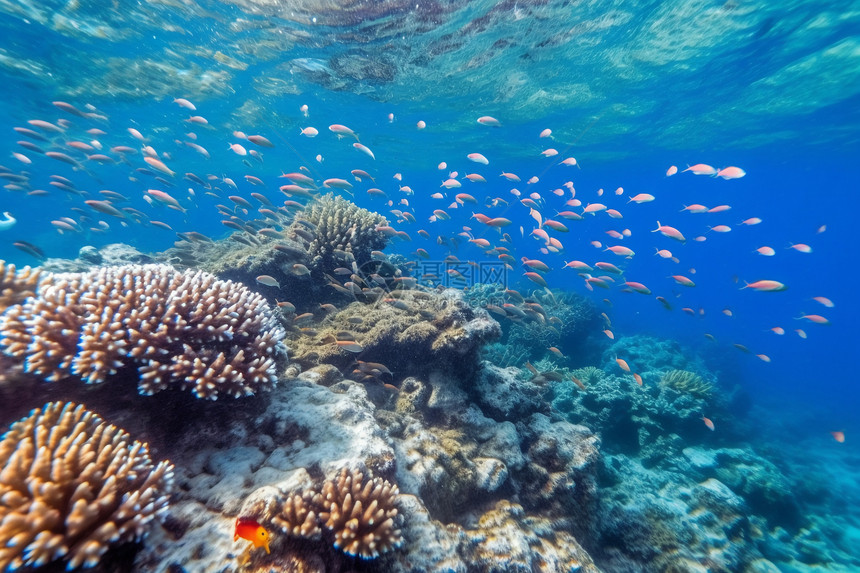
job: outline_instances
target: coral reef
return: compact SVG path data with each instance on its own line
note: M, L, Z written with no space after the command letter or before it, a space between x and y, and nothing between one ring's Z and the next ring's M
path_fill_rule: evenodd
M625 359L634 371L641 373L653 371L682 370L704 373L707 369L696 353L685 350L677 341L673 340L644 335L623 336L605 350L601 363L608 363L613 364L616 357Z
M680 393L686 393L707 400L713 395L714 389L713 384L707 382L699 375L694 372L683 370L671 370L663 374L660 380L661 385L672 389Z
M81 248L76 259L49 258L43 261L39 267L43 272L58 273L75 273L86 272L96 266L112 266L138 264L149 264L157 262L158 255L151 255L141 252L134 247L123 243L111 243L98 248L89 245Z
M289 495L282 501L279 511L272 516L271 520L284 534L294 537L312 539L320 537L322 530L318 514L319 508L319 499L314 499L318 494L310 489L300 493Z
M0 442L0 548L0 568L7 570L44 565L61 559L67 561L68 569L95 566L110 546L142 539L154 519L161 519L166 511L173 480L173 467L169 462L152 463L145 444L135 442L122 430L106 423L79 404L55 402L34 410L31 415L13 424Z
M574 293L551 292L536 290L529 296L524 297L521 306L523 316L514 315L515 320L508 328L503 342L514 348L527 349L529 356L538 357L546 353L549 347L556 347L575 365L585 365L597 354L597 346L589 341L591 333L597 331L597 322L599 318L594 305L590 300Z
M371 251L384 249L388 238L377 228L388 226L387 220L379 214L364 209L341 197L329 193L318 197L303 211L297 217L287 231L287 235L294 240L305 243L309 259L309 267L316 278L322 278L325 273L332 273L336 267L350 266L354 261L358 268L364 268L371 260Z
M597 557L605 571L641 571L645 573L672 571L744 571L747 564L763 558L756 548L757 527L749 519L750 512L744 500L715 478L699 482L681 474L648 470L634 459L623 456L608 456L598 528L600 553Z
M214 420L197 419L171 447L171 457L177 464L179 490L172 508L171 534L160 532L149 539L137 562L138 569L161 573L178 568L208 573L222 570L226 561L237 560L241 572L278 570L353 571L404 573L411 571L555 571L564 566L591 573L597 572L577 533L593 522L599 441L587 429L537 413L516 423L486 418L451 373L403 380L400 391L384 394L379 408L371 400L375 388L343 378L335 368L319 366L298 374L298 378L266 395L265 411L248 415L248 404L238 403L231 416ZM399 530L402 547L361 561L334 548L335 532L324 523L343 524L334 512L318 508L321 489L336 488L340 514L353 507L355 516L366 516L372 504L355 502L377 491L389 501L378 501L371 513L386 509L373 525L384 524L386 536ZM272 533L271 554L255 549L243 563L240 553L248 544L232 543L232 527L237 516L255 519ZM348 547L344 538L341 548L362 558L374 555L368 543ZM400 489L395 502L390 497L394 490L384 480Z
M585 366L585 367L577 369L572 372L572 375L588 386L597 382L606 374L600 369L594 366Z
M465 304L459 291L449 289L443 292L414 290L394 291L391 296L370 304L354 302L328 316L312 331L295 331L290 333L288 343L294 360L308 367L326 363L345 369L359 360L384 364L397 379L403 377L403 372L427 369L457 371L464 380L479 369L477 350L500 335L499 325L483 309L475 309ZM356 343L352 350L346 350L338 341Z
M10 306L19 304L29 297L33 296L43 275L40 269L32 269L29 267L25 267L19 270L12 264L7 264L3 261L0 261L0 312L4 311Z
M266 275L273 277L281 284L281 289L268 289L262 292L274 298L283 297L282 289L293 294L300 286L308 287L307 278L296 274L294 266L308 263L308 256L303 244L291 240L283 234L290 219L279 214L277 224L272 222L261 223L269 226L260 228L243 222L245 230L232 233L228 238L217 240L184 240L177 243L175 247L155 256L162 262L183 269L200 269L224 279L251 285L255 285L257 276Z
M320 502L323 509L318 516L328 530L332 531L335 537L335 546L347 554L368 559L376 557L400 545L402 541L400 530L395 527L394 523L397 513L395 502L398 495L398 488L387 481L379 478L365 479L363 473L357 470L349 472L345 467L334 480L326 481L322 488Z
M475 384L475 400L490 417L497 420L509 420L514 422L523 419L536 412L549 413L549 404L542 398L545 391L545 381L539 376L532 377L529 381L519 378L520 370L512 367L502 369L485 360Z
M41 283L36 296L7 310L0 318L0 344L6 354L25 362L26 370L52 381L75 375L89 383L99 383L126 366L135 367L139 375L139 392L151 395L174 384L203 398L214 399L224 395L237 397L272 388L277 378L277 364L284 352L282 341L285 333L263 297L236 283L222 281L207 273L186 271L181 273L166 265L103 267L85 274L57 274Z

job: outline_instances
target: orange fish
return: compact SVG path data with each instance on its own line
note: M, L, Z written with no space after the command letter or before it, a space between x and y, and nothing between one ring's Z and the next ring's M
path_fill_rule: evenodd
M626 372L631 372L631 370L628 364L625 360L617 358L615 358L615 360L621 369Z
M832 431L834 432L830 432L836 442L840 443L844 443L845 439L844 432L840 431Z
M264 547L267 553L270 553L269 544L270 533L255 520L247 518L237 518L235 523L234 538L234 542L241 538L245 539L251 542L254 548Z
M702 418L701 418L705 425L709 430L714 431L715 427L713 421L706 417L702 416Z
M643 386L643 381L641 377L638 373L633 373L633 376L635 380L640 387Z

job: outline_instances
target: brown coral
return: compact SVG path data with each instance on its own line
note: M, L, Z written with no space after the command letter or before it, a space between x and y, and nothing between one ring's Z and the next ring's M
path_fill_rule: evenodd
M111 545L142 539L151 521L166 513L173 477L173 467L168 461L152 464L146 445L132 440L126 432L105 422L82 406L71 403L54 402L34 411L27 417L13 424L0 442L0 557L0 570L12 570L27 566L37 567L60 559L68 560L68 569L94 566Z
M171 381L201 397L214 399L223 394L236 397L272 388L276 380L276 362L284 351L282 343L285 334L264 298L240 284L221 280L207 273L189 271L179 272L167 265L131 265L101 268L87 273L58 274L41 283L36 296L8 310L0 319L0 342L6 354L25 360L26 370L52 381L75 375L90 383L100 383L123 366L135 366L140 376L139 391L145 395L165 389Z
M318 517L314 491L308 491L288 496L283 502L278 513L272 517L272 522L285 533L296 537L309 538L317 538L321 533Z
M7 265L4 261L0 261L0 312L4 311L8 307L22 302L27 298L34 295L39 283L41 276L39 269L31 269L28 265L18 271L13 263Z
M308 243L306 247L310 258L309 268L318 273L332 272L336 267L349 266L353 261L360 267L371 261L371 251L385 248L387 238L377 227L389 225L383 216L359 207L347 200L329 193L312 202L304 212L300 214L288 230L288 234L295 240L304 240Z
M681 393L686 393L702 399L709 399L713 393L713 385L694 372L683 370L672 370L665 373L662 377L660 382L663 386L672 388Z
M400 545L402 541L400 530L395 527L394 520L397 515L396 502L399 491L397 486L379 478L365 480L364 474L358 470L349 471L344 467L336 479L327 481L322 485L321 500L324 510L319 515L326 528L335 534L335 546L347 554L367 559L374 558Z
M354 364L355 356L333 342L347 332L363 350L360 355L361 360L384 364L396 377L401 372L429 369L454 371L458 377L466 378L477 369L478 350L485 344L499 337L501 332L499 324L490 318L485 310L468 306L459 291L451 289L444 292L413 290L398 290L374 304L353 303L328 316L311 335L291 333L290 346L293 358L307 367L325 363L347 368Z

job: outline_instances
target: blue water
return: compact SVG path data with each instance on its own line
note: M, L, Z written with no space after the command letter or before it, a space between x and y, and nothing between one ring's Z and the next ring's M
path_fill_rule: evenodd
M206 2L180 8L149 4L117 9L46 2L1 4L0 76L4 85L0 113L0 165L31 174L30 188L51 190L47 198L3 190L2 208L19 220L14 228L0 233L0 258L20 265L38 262L11 245L21 239L38 245L50 257L74 258L81 246L125 242L145 251L162 251L178 239L173 232L91 213L111 227L107 231L58 234L50 222L65 215L79 220L84 198L48 187L49 174L66 176L91 195L108 188L130 197L130 205L179 231L197 231L216 238L227 235L213 206L232 194L264 193L277 204L283 200L278 175L306 166L317 180L338 177L354 182L354 202L383 214L413 240L391 244L385 252L412 255L424 247L436 261L452 253L464 261L487 261L489 257L462 237L456 252L436 243L468 228L497 246L501 234L470 217L475 212L511 219L512 255L543 260L554 269L545 276L550 287L584 293L610 316L616 336L648 334L675 339L703 356L727 387L738 384L753 398L762 428L779 428L785 441L806 440L820 448L832 447L831 430L845 430L845 450L856 451L860 399L856 371L860 309L857 304L860 134L860 2L835 3L693 2L595 2L586 6L521 2L459 2L412 8L384 2L329 12L324 4L301 3L280 10L256 3ZM174 189L132 171L144 166L140 153L117 165L87 164L89 174L17 146L14 128L34 118L54 122L62 117L73 122L63 138L140 147L125 128L138 128L176 173ZM543 243L528 236L536 224L509 190L541 194L545 219L566 208L568 180L583 204L601 202L622 212L624 219L586 215L584 221L564 221L569 233L549 232L564 244L564 253L541 254ZM622 292L620 285L590 293L566 260L623 262L626 279L646 284L652 295ZM665 170L699 163L742 167L748 175L734 181L682 172L667 178ZM222 199L205 196L202 187L180 178L186 172L234 179L238 192L220 183ZM149 188L167 190L188 209L184 214L142 201ZM109 120L81 120L52 106L54 100L92 106ZM347 124L376 155L375 161L352 148L353 138L338 139L326 127ZM192 113L171 102L176 96L191 99L210 124L204 128L185 121ZM762 278L782 281L789 290L769 294L739 287ZM688 239L684 245L653 232L657 221L679 228ZM230 134L235 130L266 136L276 148L259 148ZM712 214L680 212L684 204L731 205L731 210ZM517 263L506 276L512 287L533 289ZM182 143L190 131L212 155L208 161ZM233 154L229 142L262 152L263 163ZM457 192L474 194L479 204L448 208ZM602 250L618 243L636 251L630 261ZM464 187L448 191L439 185L457 170ZM832 322L824 326L796 319L803 314L821 314ZM377 181L356 183L349 170L367 170ZM413 212L416 223L396 222L392 209ZM368 187L380 187L395 204L366 195ZM452 220L429 222L433 209L446 209ZM693 289L674 284L673 273L693 278ZM627 203L638 192L656 196L651 203ZM467 153L484 153L488 167L467 161ZM484 114L500 119L501 128L476 123ZM656 257L655 249L670 249L680 263ZM618 241L605 234L630 228L631 237ZM464 181L465 173L483 174L487 184ZM509 206L485 207L487 197L503 198ZM262 178L265 190L244 181L244 174ZM313 140L298 133L308 125L321 132ZM753 252L765 244L777 250L772 258ZM523 181L509 184L499 173L517 173ZM26 153L33 165L20 164L10 153ZM789 248L792 242L811 245L811 254ZM828 309L811 298L827 296L836 306ZM730 225L730 233L707 232L712 225ZM578 168L558 165L566 157L576 157ZM95 137L82 133L93 126L108 133ZM560 154L546 159L539 154L550 146ZM757 226L739 224L751 216L763 219ZM673 305L669 311L654 299L659 294ZM545 127L553 130L553 139L537 137ZM412 187L414 196L398 191L400 184Z

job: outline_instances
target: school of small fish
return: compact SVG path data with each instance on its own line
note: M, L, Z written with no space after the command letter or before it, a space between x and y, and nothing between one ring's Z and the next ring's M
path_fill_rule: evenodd
M291 218L322 191L333 191L375 210L387 208L395 223L376 229L396 241L395 248L417 237L412 255L418 262L441 252L444 274L430 273L399 279L399 289L417 284L468 287L470 269L486 261L498 264L530 286L506 290L507 301L485 307L494 315L505 320L537 320L553 329L555 320L529 292L529 287L552 296L550 287L606 290L608 297L629 293L655 299L665 310L673 312L676 300L682 313L702 317L707 310L683 305L687 289L696 290L695 267L683 274L673 270L697 244L765 225L761 217L748 217L735 224L705 225L702 217L731 211L731 205L667 205L646 229L624 220L640 221L634 211L662 203L659 190L633 193L620 186L608 193L601 189L577 189L574 180L582 166L548 127L534 134L533 160L535 173L517 173L498 166L492 149L471 149L433 160L439 171L439 184L426 190L422 181L409 182L408 174L395 172L347 125L331 122L326 130L314 126L308 105L295 109L303 124L298 133L253 134L220 128L207 120L190 100L180 97L167 104L175 125L167 138L163 128L110 117L89 104L81 108L63 101L52 102L58 119L30 119L15 128L18 148L9 154L19 168L0 165L0 176L7 191L37 197L63 195L69 212L44 224L84 244L88 235L109 233L113 226L152 229L152 233L174 233L181 241L212 242L214 238L192 229L176 228L211 208L229 230L246 233L235 240L252 244L255 235L278 237L284 220ZM348 173L321 174L324 157L319 153L316 166L306 161L296 169L285 169L283 148L293 149L290 139L343 140L344 155L361 164ZM669 265L661 283L647 285L626 272L631 259L651 256L622 243L632 236L646 237L655 256L653 265ZM741 167L697 163L682 169L671 165L664 177L703 176L730 182L748 175ZM779 277L755 276L738 288L748 292L779 293L790 288ZM228 170L241 173L196 173L181 166L208 160L220 149L222 160L210 170ZM120 190L91 191L106 175L124 174L129 182ZM473 129L492 131L495 138L504 133L505 123L491 116L480 116ZM356 374L378 378L391 373L382 365L357 361ZM761 234L750 238L749 256L777 257L775 246L758 244ZM830 325L829 317L799 308L794 319L813 325ZM47 257L47 250L28 241L12 240L12 245L38 260ZM365 284L361 279L342 283L330 276L332 289L353 295ZM330 341L346 352L361 355L362 345L346 337ZM796 242L783 247L797 257L813 253L812 245ZM260 275L255 282L275 293L282 287L274 276ZM815 293L807 299L828 310L836 306L829 298ZM642 379L622 357L616 363L641 387ZM0 232L14 229L16 218L8 211L0 222ZM768 363L771 357L751 351L745 343L731 345ZM282 171L279 185L263 166L273 164ZM606 312L602 332L610 339L616 338ZM308 276L311 272L299 263L291 269L296 276ZM542 184L541 180L569 179L559 186ZM420 120L414 128L429 131L433 124ZM567 358L553 346L547 350L560 361ZM298 325L314 316L307 313L293 318ZM769 329L778 336L786 333L782 325ZM556 147L538 146L549 137ZM802 328L794 330L803 339L808 335ZM41 181L37 174L54 172ZM719 311L731 318L731 308ZM702 416L711 431L714 423Z

